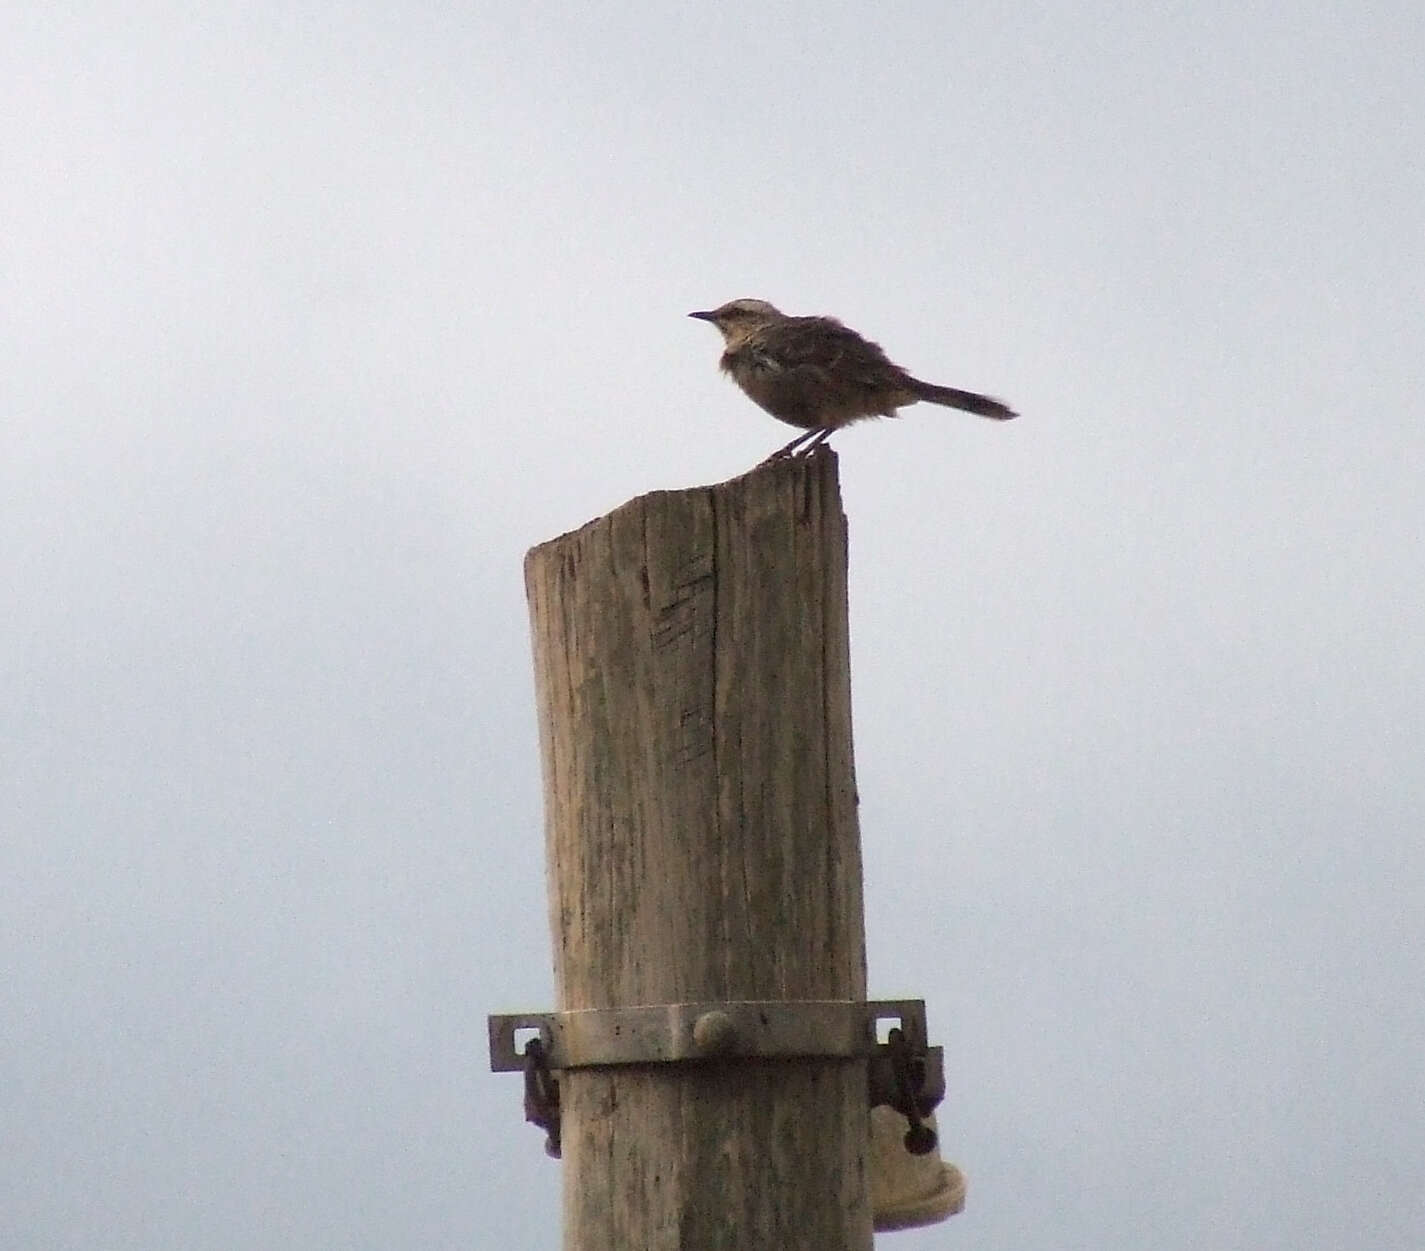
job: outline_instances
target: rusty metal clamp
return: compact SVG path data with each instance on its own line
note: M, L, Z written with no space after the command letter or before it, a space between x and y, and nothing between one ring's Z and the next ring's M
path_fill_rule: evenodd
M698 1002L550 1013L490 1015L488 1022L491 1069L525 1073L525 1118L547 1131L547 1153L559 1156L560 1134L558 1070L638 1065L805 1058L866 1059L869 1105L888 1104L910 1120L906 1150L919 1155L935 1149L935 1132L923 1122L944 1095L943 1050L927 1045L924 1000L850 1001L846 1000ZM878 1022L895 1021L884 1043L878 1041ZM517 1037L526 1031L538 1031L520 1050Z
M546 1153L553 1158L559 1158L561 1154L560 1094L558 1081L550 1071L541 1039L536 1037L529 1040L523 1053L524 1093L525 1120L546 1131Z

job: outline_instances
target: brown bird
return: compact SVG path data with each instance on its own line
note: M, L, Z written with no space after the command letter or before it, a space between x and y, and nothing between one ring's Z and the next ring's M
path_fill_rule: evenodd
M897 409L923 400L1002 421L1015 417L1016 412L995 398L921 381L890 361L882 349L833 318L818 316L786 316L766 301L743 298L689 316L713 323L726 341L720 365L755 403L779 420L805 431L767 459L809 453L834 431L857 420L878 416L895 417Z

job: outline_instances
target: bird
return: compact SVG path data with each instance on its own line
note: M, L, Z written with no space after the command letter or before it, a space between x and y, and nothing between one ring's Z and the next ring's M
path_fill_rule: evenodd
M863 418L897 416L897 409L925 400L996 420L1009 420L1018 414L1001 401L982 394L929 383L915 377L889 359L883 349L834 318L825 316L788 316L762 299L738 298L708 310L690 312L690 317L712 323L720 332L726 345L719 364L749 398L777 419L803 431L763 463L810 453L836 430Z

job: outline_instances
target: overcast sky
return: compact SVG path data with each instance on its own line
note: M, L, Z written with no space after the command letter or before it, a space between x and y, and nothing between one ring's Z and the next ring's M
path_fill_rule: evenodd
M557 1248L559 1170L521 1119L519 1079L487 1074L485 1013L554 1006L544 905L541 795L521 566L524 550L648 490L711 483L740 472L791 436L716 374L717 335L684 314L741 295L845 318L922 377L1003 396L1024 414L1006 426L927 406L837 436L850 530L852 656L872 994L923 996L949 1064L944 1149L969 1175L968 1210L941 1228L882 1236L894 1248L1401 1249L1425 1246L1425 759L1422 383L1425 379L1425 19L1418 4L543 4L257 4L13 4L0 22L0 749L0 1246L32 1249Z

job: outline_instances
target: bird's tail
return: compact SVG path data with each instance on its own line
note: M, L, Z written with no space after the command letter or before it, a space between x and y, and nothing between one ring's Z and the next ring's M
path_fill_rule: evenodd
M917 379L910 379L916 388L919 399L954 408L996 420L1007 420L1017 416L1015 410L998 400L981 394L927 383Z

